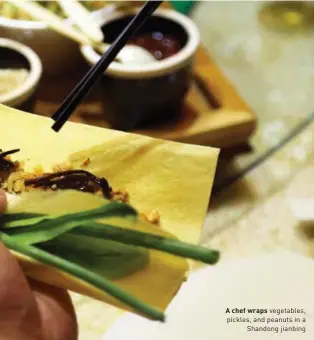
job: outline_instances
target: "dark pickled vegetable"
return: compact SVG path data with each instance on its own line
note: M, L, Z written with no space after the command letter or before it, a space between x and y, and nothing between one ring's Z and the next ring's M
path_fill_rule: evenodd
M17 168L19 164L18 162L14 162L6 157L10 155L18 152L21 150L17 149L11 150L4 152L0 149L0 184L6 180L12 171L13 171Z
M112 190L108 182L105 178L100 178L84 170L69 170L45 175L40 177L25 180L25 185L30 186L48 188L53 190L68 189L78 190L84 192L96 193L100 190L102 192L103 196L109 199L111 195Z

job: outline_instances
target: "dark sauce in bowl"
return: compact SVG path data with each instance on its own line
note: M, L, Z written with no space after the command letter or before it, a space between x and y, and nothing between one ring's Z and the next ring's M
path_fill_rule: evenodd
M172 56L179 52L186 44L188 40L188 35L184 28L177 23L169 19L154 15L147 20L134 36L128 41L127 45L135 45L143 48L152 54L158 60L163 60ZM115 40L132 19L134 16L127 16L108 22L101 27L105 37L105 42L110 44L114 42Z
M130 39L128 43L130 45L135 45L143 48L149 52L158 60L162 60L170 57L174 55L180 51L182 47L179 41L173 35L167 34L157 31L149 33L143 34Z

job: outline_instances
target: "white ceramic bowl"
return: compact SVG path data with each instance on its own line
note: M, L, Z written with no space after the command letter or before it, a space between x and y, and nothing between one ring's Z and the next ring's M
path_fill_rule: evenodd
M70 40L51 30L42 22L19 20L9 19L4 17L0 17L0 36L3 37L18 41L32 48L40 57L43 63L45 73L52 74L61 73L70 70L80 58L79 53L78 45Z
M9 106L17 108L24 108L22 104L25 104L25 109L28 109L32 106L30 102L31 102L33 98L41 78L42 74L42 64L37 54L30 48L18 42L8 39L0 38L0 57L0 61L4 54L1 51L3 49L12 51L10 62L13 62L15 57L23 61L23 65L27 68L29 73L25 82L17 87L11 91L4 94L0 95L0 103ZM2 62L3 66L6 67L5 62Z

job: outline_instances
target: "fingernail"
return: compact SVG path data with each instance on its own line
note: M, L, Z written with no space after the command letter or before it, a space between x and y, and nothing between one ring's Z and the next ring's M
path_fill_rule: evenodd
M7 200L6 195L4 191L0 190L0 213L4 212L7 206Z

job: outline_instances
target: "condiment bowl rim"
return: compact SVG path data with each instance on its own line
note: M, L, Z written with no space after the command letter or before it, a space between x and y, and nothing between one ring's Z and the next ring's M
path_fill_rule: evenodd
M4 26L12 28L26 30L24 29L35 30L39 30L48 29L48 27L45 23L38 21L15 19L7 18L3 16L0 16L0 26Z
M13 50L20 54L27 59L30 67L29 73L27 78L25 82L13 90L0 96L0 103L8 105L14 105L19 104L34 90L38 83L41 77L42 73L42 64L40 59L36 53L30 48L20 43L10 39L4 38L0 38L0 49L5 48Z

